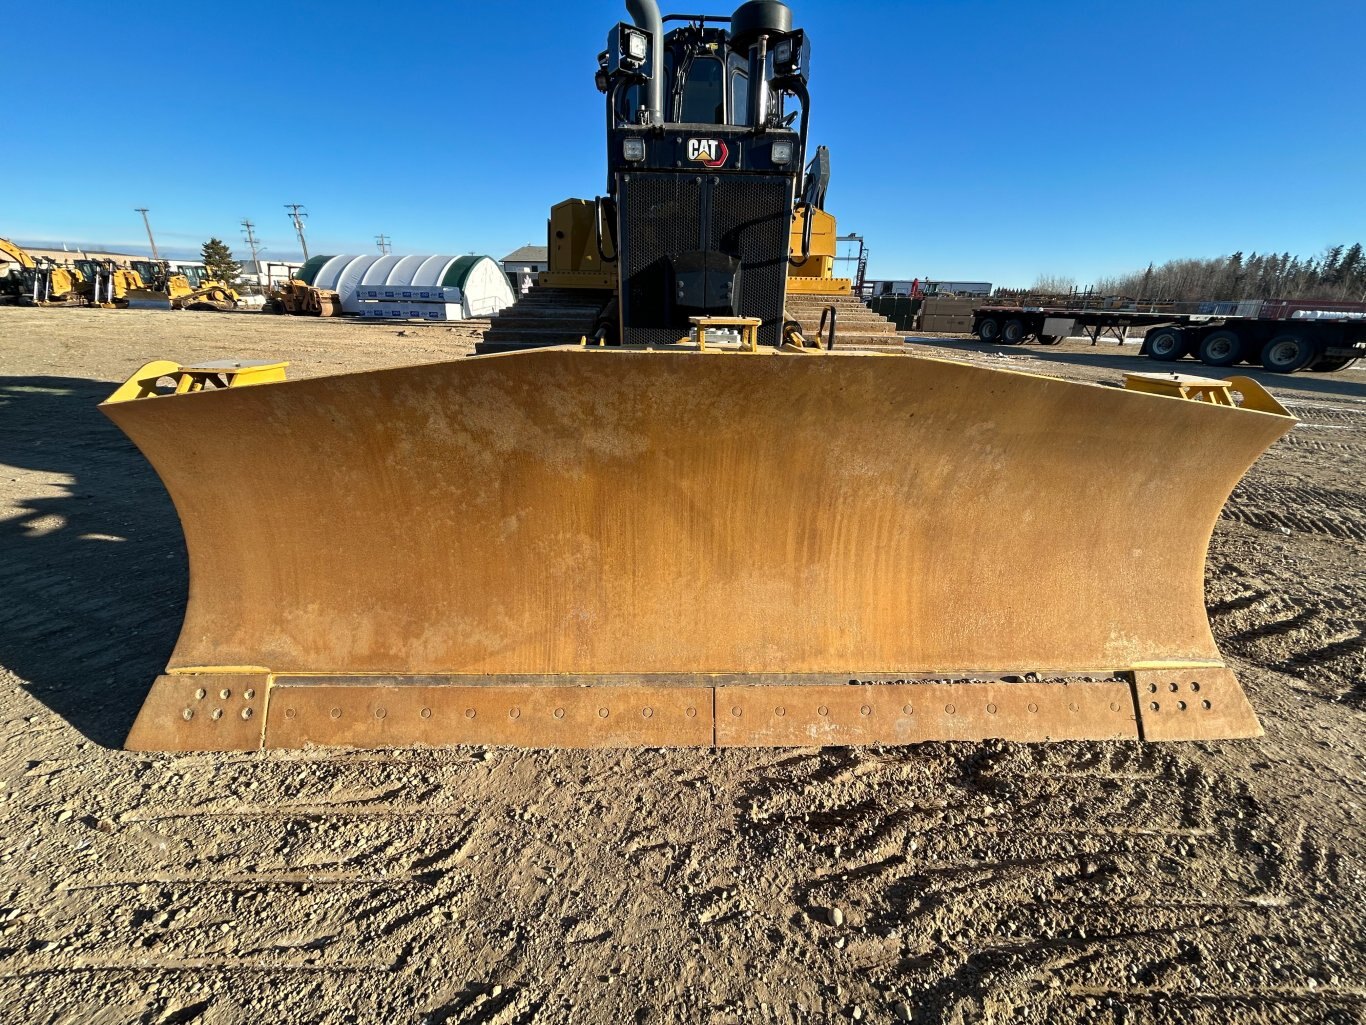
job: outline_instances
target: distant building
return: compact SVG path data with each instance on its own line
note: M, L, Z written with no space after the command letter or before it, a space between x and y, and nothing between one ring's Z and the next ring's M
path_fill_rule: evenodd
M515 294L521 294L529 284L534 284L537 276L540 272L548 269L548 247L527 245L520 248L504 257L501 262L502 268L507 275Z
M928 279L893 280L870 280L864 282L864 296L899 295L910 296L916 291L925 296L989 296L993 286L988 282L939 281Z

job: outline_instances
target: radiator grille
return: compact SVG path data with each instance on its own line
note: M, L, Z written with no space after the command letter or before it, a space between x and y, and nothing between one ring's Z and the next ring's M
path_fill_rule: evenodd
M670 256L704 247L742 259L739 308L742 315L761 318L760 341L765 344L779 343L785 290L792 179L786 176L737 174L704 176L663 172L635 172L618 177L618 207L621 212L622 312L625 342L653 344L672 341L687 331L687 318L673 309ZM700 223L709 213L707 226Z

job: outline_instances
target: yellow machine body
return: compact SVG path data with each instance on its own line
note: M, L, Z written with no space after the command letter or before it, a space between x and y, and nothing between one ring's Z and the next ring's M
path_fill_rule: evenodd
M36 265L35 259L26 251L8 239L0 238L0 256L6 261L11 261L18 264L21 269L33 269Z
M129 288L121 298L131 301L146 301L164 303L171 309L220 310L235 308L240 301L240 295L234 288L222 281L206 277L195 284L184 273L169 273L169 264L163 263L164 288L149 287L144 283L135 288Z
M837 234L836 219L828 212L814 208L809 211L812 225L808 257L802 259L807 211L798 207L791 228L787 289L789 294L848 295L852 293L852 280L835 276Z
M568 199L552 207L547 228L548 268L537 277L538 285L545 288L615 289L617 284L614 266L603 261L602 256L614 257L610 240L596 223L599 211L591 200ZM852 293L852 280L835 276L837 227L834 216L823 210L813 209L809 257L801 259L806 212L798 208L791 229L787 288L790 293L825 295L848 295Z
M127 740L138 750L479 743L553 746L894 744L931 739L1208 738L1257 735L1259 723L1211 637L1203 600L1204 552L1221 507L1240 476L1294 421L1250 381L1241 408L906 355L570 346L252 387L181 388L186 368L152 364L102 406L156 467L179 512L189 553L190 588L182 634Z
M602 260L603 252L610 258L614 256L610 241L597 224L598 212L594 201L570 198L552 207L548 228L548 269L538 275L538 285L546 288L615 289L617 284L615 266Z
M340 295L336 291L317 288L299 279L291 277L271 290L266 309L271 312L291 315L329 317L339 315L341 311Z

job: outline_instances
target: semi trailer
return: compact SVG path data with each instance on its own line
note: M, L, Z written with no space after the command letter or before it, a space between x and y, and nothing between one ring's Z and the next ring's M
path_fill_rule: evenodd
M1242 363L1258 364L1272 372L1291 373L1303 370L1330 372L1344 369L1366 354L1366 302L1330 303L1283 299L1246 301L1152 304L1108 301L1095 303L1061 300L1056 303L982 305L973 310L973 334L983 341L1019 345L1033 338L1044 344L1054 344L1071 335L1084 334L1095 342L1108 330L1123 343L1132 328L1146 331L1140 352L1157 361L1172 362L1191 356L1210 366L1227 367Z

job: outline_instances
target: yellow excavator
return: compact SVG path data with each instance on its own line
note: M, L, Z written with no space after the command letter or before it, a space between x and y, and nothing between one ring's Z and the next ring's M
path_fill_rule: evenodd
M48 257L36 257L9 240L0 238L0 265L10 265L7 274L0 277L0 302L21 303L32 305L66 305L80 301L85 278L77 267L62 264Z
M1253 380L1134 374L1120 389L905 353L847 349L788 316L793 267L815 256L820 189L807 160L807 40L781 2L749 0L728 17L662 16L653 0L628 0L631 19L612 28L595 79L606 100L608 195L551 213L552 242L579 249L582 288L557 287L585 327L580 345L504 337L501 350L447 362L286 382L281 362L148 363L101 406L157 469L176 505L189 551L190 591L179 641L126 740L130 749L176 751L467 743L575 747L903 744L926 740L1193 739L1257 736L1261 725L1211 635L1202 595L1205 552L1221 507L1243 473L1295 420ZM544 308L563 324L566 304Z
M34 294L33 278L37 263L32 255L8 239L0 238L0 271L5 271L0 276L0 302L13 304L25 301Z

